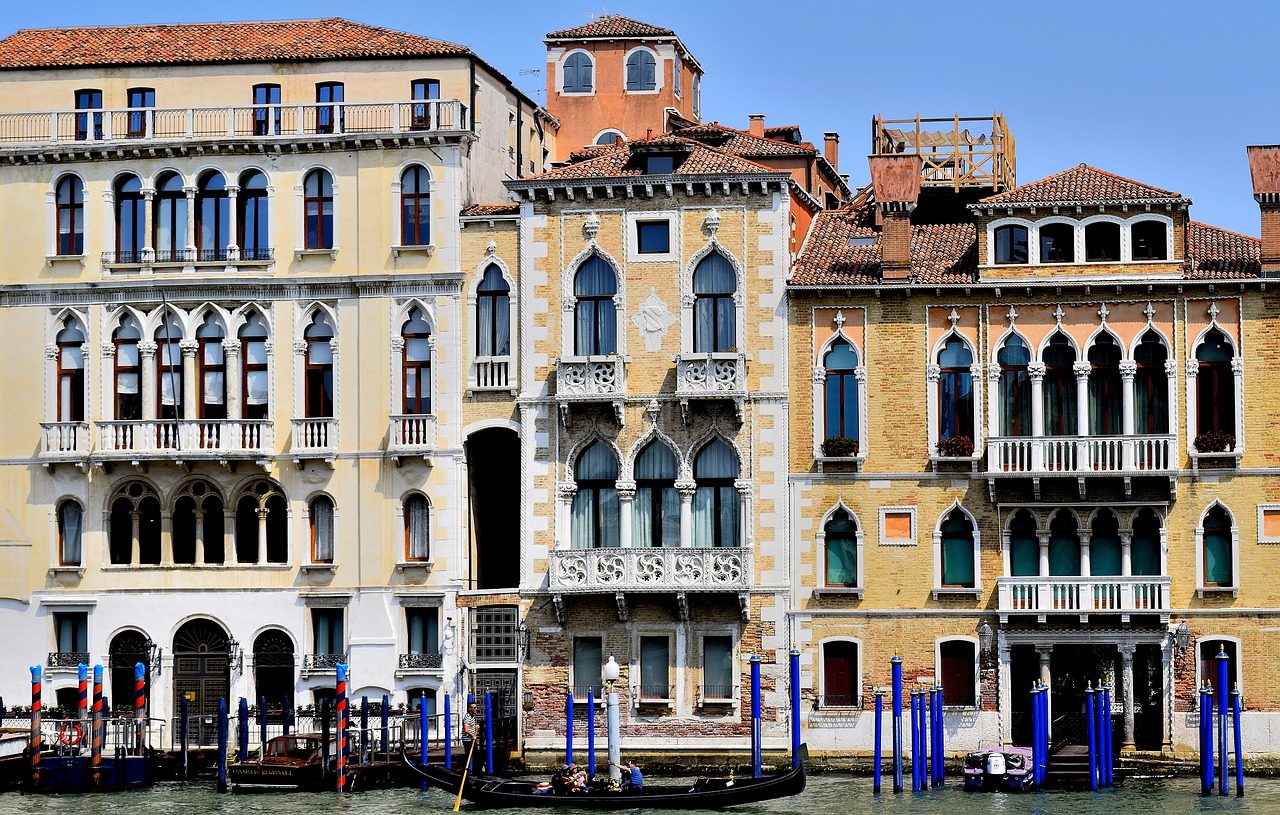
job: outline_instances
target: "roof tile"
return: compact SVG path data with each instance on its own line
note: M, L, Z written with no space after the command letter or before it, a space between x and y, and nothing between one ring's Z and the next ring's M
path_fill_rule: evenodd
M1224 279L1257 278L1261 271L1261 241L1255 238L1193 221L1188 224L1188 257L1184 269L1184 277L1191 279Z
M460 213L460 217L488 217L519 215L520 205L516 203L503 203L501 204L477 204L466 207Z
M633 159L637 147L651 148L669 145L684 155L676 161L674 172L676 176L748 174L775 173L773 169L726 152L709 147L699 142L673 135L668 135L646 140L625 142L609 150L600 152L576 162L533 177L531 181L559 181L581 179L612 178L644 175L642 163Z
M1186 200L1180 194L1140 183L1093 167L1082 163L1076 167L983 199L971 206L976 208L992 206L1023 206L1079 203L1097 205L1116 203L1181 202Z
M790 286L835 286L880 284L882 251L879 241L880 232L874 227L874 207L869 205L857 209L822 212L815 220L803 254L797 259ZM915 224L912 229L911 250L912 282L932 284L969 283L977 281L977 237L975 224L970 223Z
M816 148L781 141L771 138L757 137L747 132L724 126L717 123L708 123L688 127L674 131L672 135L693 139L713 146L726 152L747 158L782 156L793 156L812 157L816 152Z
M672 29L656 26L617 14L599 17L586 25L550 32L545 36L549 39L581 39L627 37L672 37L676 35Z

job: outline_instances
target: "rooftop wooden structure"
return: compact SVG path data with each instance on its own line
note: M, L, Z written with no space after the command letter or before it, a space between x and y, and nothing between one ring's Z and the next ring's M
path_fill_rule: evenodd
M878 115L872 118L872 156L918 154L922 159L921 187L986 188L999 192L1016 186L1015 140L1002 113L994 112L990 117L961 117L957 114L948 118L886 119Z

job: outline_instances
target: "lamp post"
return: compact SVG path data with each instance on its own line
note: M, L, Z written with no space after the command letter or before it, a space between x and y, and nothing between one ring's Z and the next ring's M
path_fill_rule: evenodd
M608 686L607 705L607 740L610 778L615 782L620 782L621 778L619 733L620 729L619 706L619 699L614 685L620 674L620 667L611 654L603 669L603 677Z
M990 653L994 638L994 631L988 622L983 618L977 626L976 631L979 641L981 651L985 654Z

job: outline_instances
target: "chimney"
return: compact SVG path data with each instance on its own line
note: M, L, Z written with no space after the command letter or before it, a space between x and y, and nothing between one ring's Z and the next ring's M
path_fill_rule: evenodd
M763 138L765 127L765 114L749 114L749 133L753 136Z
M839 136L838 132L824 132L824 156L826 159L838 173L839 168L838 159L838 154Z
M870 170L876 205L884 219L880 239L882 254L882 280L907 280L911 273L910 245L911 233L910 216L916 205L920 188L921 159L914 155L869 156Z
M1263 273L1280 272L1280 146L1248 146L1247 150L1255 199L1259 204L1261 212L1261 268Z

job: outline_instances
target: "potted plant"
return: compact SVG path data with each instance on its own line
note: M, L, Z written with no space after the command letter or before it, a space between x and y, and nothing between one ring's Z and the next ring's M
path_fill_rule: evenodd
M1220 432L1210 432L1196 436L1193 443L1199 453L1222 453L1235 448L1235 437L1231 434Z
M952 457L956 458L971 457L975 448L972 438L968 436L956 436L941 440L937 444L938 455L944 457Z
M825 439L821 445L822 456L831 457L856 456L859 451L859 440L838 436L833 436Z

